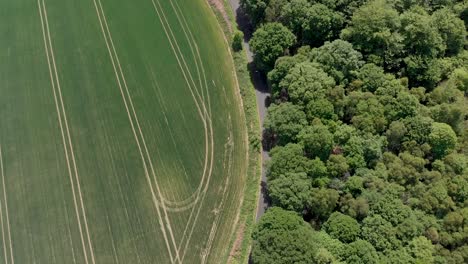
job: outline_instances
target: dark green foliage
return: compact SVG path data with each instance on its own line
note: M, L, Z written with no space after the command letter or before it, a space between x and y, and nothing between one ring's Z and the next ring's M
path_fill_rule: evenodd
M298 214L275 207L269 209L261 219L257 225L252 235L254 240L251 257L254 264L283 264L292 263L305 264L310 262L314 255L315 251L312 242L313 230L297 215Z
M318 157L322 160L326 160L329 156L333 148L333 136L325 125L318 123L311 126L306 127L299 133L298 138L299 141L304 147L306 154L309 158L313 158Z
M234 51L239 51L243 49L243 41L244 35L242 31L236 30L233 35L232 43L232 47Z
M241 6L245 9L253 23L256 24L264 19L265 14L265 10L269 4L270 0L240 0L240 2Z
M447 8L443 8L434 12L432 15L432 23L439 32L443 40L446 47L446 54L451 55L458 54L462 50L466 40L466 30L464 26L464 22L454 14L451 10Z
M366 241L362 240L358 240L349 244L345 249L342 257L345 262L349 264L375 264L379 263L379 257L375 249L372 244Z
M339 194L336 190L323 188L313 188L310 196L309 203L309 207L310 213L319 219L324 220L328 218L335 208L339 198Z
M311 61L319 63L326 72L335 79L336 82L345 84L348 83L363 64L361 53L353 49L353 45L348 42L341 40L336 40L332 42L325 42L325 44L319 48L313 49L310 53Z
M353 218L349 216L342 214L338 212L334 212L336 213L331 214L327 221L324 223L323 228L330 236L339 240L346 243L350 243L354 241L359 235L360 231L360 227L358 222Z
M309 160L304 156L304 151L302 145L289 143L285 146L280 146L273 148L270 152L271 160L269 161L268 172L267 176L270 181L277 178L281 175L289 172L293 172L297 173L302 172L309 173L311 165Z
M254 58L259 69L266 71L268 71L272 69L277 58L286 54L287 49L293 45L297 38L285 27L279 23L267 23L255 31L252 38L249 43L253 53L254 53Z
M322 4L314 4L309 7L306 11L306 18L302 24L303 30L303 41L305 44L309 44L313 46L317 46L321 45L325 41L333 40L339 36L339 33L343 26L345 20L342 14L333 10Z
M268 189L270 197L274 206L278 206L282 208L300 213L304 210L310 195L311 187L311 181L305 173L286 173L288 174L281 175L277 178L269 181L268 184Z
M265 121L264 126L267 132L275 139L277 139L279 144L282 145L292 142L296 141L297 134L304 128L307 123L305 114L299 106L294 105L290 103L284 103L277 105L272 105L268 110L268 116Z

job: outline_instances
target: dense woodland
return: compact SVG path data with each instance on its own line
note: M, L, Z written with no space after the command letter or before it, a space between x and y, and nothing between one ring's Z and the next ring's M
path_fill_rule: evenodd
M449 0L243 0L242 4L256 29L250 42L257 68L266 74L272 93L272 101L265 124L264 141L271 146L271 160L268 167L268 191L273 205L261 219L253 235L252 261L257 264L302 263L468 263L468 99L468 52L466 48L466 28L468 21L468 3Z

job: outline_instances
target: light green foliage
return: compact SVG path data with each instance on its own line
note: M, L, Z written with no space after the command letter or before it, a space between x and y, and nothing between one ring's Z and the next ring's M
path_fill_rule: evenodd
M408 184L414 184L418 182L422 177L422 172L426 169L424 167L427 163L423 158L417 157L407 152L401 152L397 157L387 152L384 157L384 162L388 170L388 177L393 181L399 184L405 185Z
M265 121L264 126L267 131L277 139L279 144L282 145L286 144L289 142L294 142L298 133L302 130L307 123L305 114L299 106L294 105L290 103L282 103L282 104L270 106L268 110L268 115Z
M466 40L466 29L463 21L459 18L448 8L444 8L436 11L432 14L432 23L439 32L447 48L446 53L449 55L457 54L462 50Z
M401 15L401 33L404 37L405 48L409 54L416 55L427 56L433 58L445 51L446 47L441 36L436 27L432 27L432 21L430 16L423 8L414 8L407 11Z
M400 51L399 43L401 43L401 37L397 32L400 27L400 20L397 11L383 1L381 0L375 0L367 3L354 12L351 22L349 27L343 30L341 34L341 38L350 42L360 51L365 54L375 54L380 57L380 61L376 62L385 65L390 63L395 55L399 55Z
M432 147L432 151L436 158L441 158L447 155L454 150L457 142L457 137L455 133L449 125L442 123L438 123L436 122L432 124L432 128L431 132L429 136L429 141Z
M354 115L351 121L353 125L357 130L370 133L380 133L384 131L387 125L387 120L385 116L385 108L376 97L372 97L367 100L358 101L357 105L355 106Z
M268 210L260 220L253 233L254 242L252 248L252 261L256 264L282 264L293 263L304 264L309 263L315 254L315 249L311 239L313 235L313 231L296 213L284 210L280 208L274 207Z
M380 87L384 86L385 82L393 76L384 73L384 69L372 63L368 63L361 67L357 74L357 78L363 83L358 87L363 91L374 92Z
M298 64L293 67L280 83L279 87L287 92L290 101L295 104L304 106L311 101L323 98L327 90L333 88L335 84L335 81L323 71L319 65L315 63L304 62Z
M422 236L420 237L415 238L409 243L408 247L408 251L413 258L414 258L416 263L426 263L430 264L434 262L433 253L434 255L434 248L431 242L426 238Z
M270 197L274 206L278 206L287 210L295 211L301 214L306 205L310 195L311 187L311 181L305 173L287 173L276 178L268 182L268 188Z
M429 134L431 133L432 129L433 120L430 118L422 116L416 116L414 117L410 117L403 120L404 125L408 131L405 137L405 141L413 140L419 144L427 143L429 139Z
M266 71L266 72L272 69L277 58L284 55L287 49L295 43L296 37L285 27L279 23L267 23L259 28L255 31L252 38L249 43L251 48L254 55L255 60L259 69Z
M412 215L412 211L410 207L404 205L400 199L393 199L390 197L381 197L383 198L371 207L372 214L379 215L384 219L389 222L394 226L396 226L402 223Z
M354 241L358 236L360 232L360 226L358 222L353 218L349 216L342 214L338 212L334 212L323 225L323 229L332 237L338 239L343 242L350 243Z
M452 199L449 195L446 185L443 181L438 181L426 187L426 190L423 190L423 193L421 193L420 203L418 205L419 208L425 212L434 214L438 216L444 215L450 211L455 205Z
M397 230L391 225L391 223L382 218L380 215L367 216L363 221L362 232L361 234L364 239L372 244L376 249L381 251L389 249L396 249L400 246L401 242L397 239L396 234Z
M450 76L449 79L450 84L454 86L461 91L465 92L465 94L468 90L468 72L466 68L458 68L454 70Z
M326 165L329 173L331 177L343 177L348 171L349 173L349 166L346 159L343 155L331 155L327 161Z
M306 107L306 113L308 120L313 120L316 118L323 120L335 120L339 119L335 112L334 105L327 99L322 98L320 99L315 100L309 102Z
M349 244L344 251L342 258L346 263L351 264L375 264L379 263L379 257L374 246L370 243L364 240L358 240Z
M311 239L313 243L314 243L316 248L320 249L321 248L325 249L329 252L337 259L338 259L343 255L346 245L337 239L331 237L330 235L323 231L314 231L313 236Z

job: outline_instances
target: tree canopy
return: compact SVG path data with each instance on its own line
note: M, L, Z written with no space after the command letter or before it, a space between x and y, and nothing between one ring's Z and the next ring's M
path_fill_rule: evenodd
M267 189L277 213L279 207L302 225L284 233L301 237L298 244L289 237L281 242L255 237L253 251L264 258L253 258L254 263L371 263L468 263L468 208L468 52L466 42L468 14L468 3L454 0L427 1L377 0L241 0L254 25L255 63L266 74L272 93L271 103L265 122L264 142L273 147L267 169ZM266 215L269 225L260 224L264 233L278 234L279 225L289 226L285 221ZM307 259L297 257L300 251Z

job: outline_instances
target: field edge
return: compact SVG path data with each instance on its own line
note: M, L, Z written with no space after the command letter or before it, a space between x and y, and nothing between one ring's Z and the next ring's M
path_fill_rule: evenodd
M240 208L239 216L232 233L228 247L229 250L224 258L224 263L248 263L252 240L251 235L255 224L258 200L260 192L260 186L262 170L261 139L261 131L255 89L251 81L249 72L247 66L247 57L245 49L236 52L231 49L233 32L238 28L233 11L227 0L218 0L223 6L226 13L222 14L220 10L209 0L204 0L209 5L215 16L221 28L226 41L229 46L230 51L234 64L239 91L241 95L242 105L246 121L249 144L248 148L249 156L249 162L243 197Z

